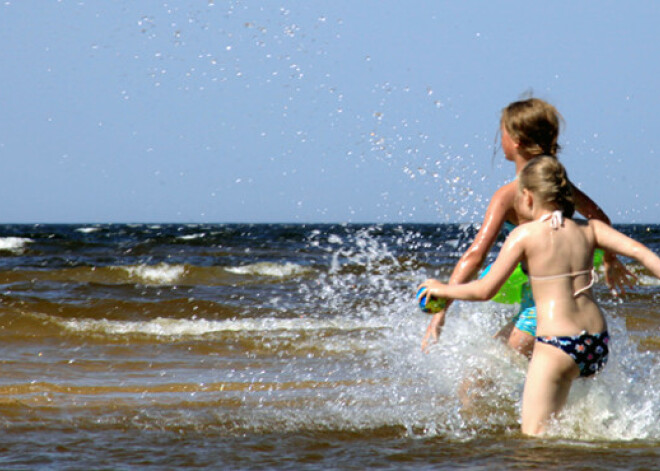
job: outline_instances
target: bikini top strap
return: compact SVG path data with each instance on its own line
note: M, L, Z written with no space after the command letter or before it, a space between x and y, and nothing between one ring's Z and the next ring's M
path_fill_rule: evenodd
M547 280L565 277L573 277L585 274L591 274L591 279L588 285L578 290L574 294L574 298L593 287L598 278L595 268L564 274L545 276L528 276L533 280ZM550 225L553 230L558 230L563 225L564 219L563 213L559 210L556 210L551 213L545 215L538 219L541 221L545 221L550 220Z
M590 273L591 271L591 278L590 283L586 286L576 291L573 296L576 297L586 291L590 289L591 289L598 279L598 275L595 269L596 268L591 268Z
M596 271L593 267L590 269L584 270L568 273L556 275L542 276L529 276L530 279L539 281L557 279L567 277L573 277L586 274L591 274L590 283L586 286L577 290L574 294L574 298L591 288L598 280L598 276Z

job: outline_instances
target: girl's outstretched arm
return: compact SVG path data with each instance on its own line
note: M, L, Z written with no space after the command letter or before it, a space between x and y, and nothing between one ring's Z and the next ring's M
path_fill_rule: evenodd
M614 229L610 226L598 220L592 220L588 222L593 229L597 247L599 247L636 260L649 270L658 278L660 278L660 258L646 246Z
M524 255L524 243L528 230L525 226L520 226L511 233L505 242L497 258L487 275L480 279L460 284L444 284L437 280L430 279L421 284L418 288L427 288L426 294L434 297L475 301L485 301L492 298L498 291L511 274Z
M506 218L513 205L516 187L510 183L497 190L491 200L480 229L475 237L474 241L461 257L455 267L449 280L450 284L464 283L474 277L482 265L498 236ZM444 309L434 315L429 324L422 340L422 350L425 351L429 345L436 341L445 320L445 316L451 302L450 300Z

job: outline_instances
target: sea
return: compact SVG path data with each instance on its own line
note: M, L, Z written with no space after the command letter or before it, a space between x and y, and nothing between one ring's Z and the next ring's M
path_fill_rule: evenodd
M601 280L595 290L606 314L612 339L610 361L601 375L574 383L566 409L543 438L527 438L519 432L520 402L527 362L492 337L515 313L516 305L458 302L451 306L440 340L424 353L420 344L430 318L415 305L415 286L428 277L446 279L478 228L470 224L129 224L25 225L0 225L0 470L263 470L608 469L643 470L660 468L660 283L635 262L623 259L639 280L623 299L614 297ZM660 253L660 225L616 225L620 230ZM466 387L472 392L469 404L460 399Z

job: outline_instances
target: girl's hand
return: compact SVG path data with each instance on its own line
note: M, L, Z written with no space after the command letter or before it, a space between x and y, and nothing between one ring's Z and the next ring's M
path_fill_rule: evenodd
M446 308L436 313L435 313L428 326L421 345L422 351L426 353L431 345L437 342L437 340L445 321ZM443 297L441 291L445 284L433 279L429 279L418 286L417 291L418 291L417 302L419 303L421 297L426 296ZM424 291L420 291L423 287Z
M422 352L427 353L430 346L437 342L437 340L445 321L445 316L446 310L442 310L434 315L432 319L422 340L421 349L422 347Z
M620 262L616 255L606 252L603 259L603 266L605 274L605 281L614 296L625 295L626 293L625 287L631 288L634 286L634 282L637 281L637 277L628 270L623 263Z
M417 287L418 294L417 299L418 303L422 296L428 296L440 298L444 298L443 291L443 287L447 285L434 279L428 279ZM425 291L420 292L419 290L425 287Z

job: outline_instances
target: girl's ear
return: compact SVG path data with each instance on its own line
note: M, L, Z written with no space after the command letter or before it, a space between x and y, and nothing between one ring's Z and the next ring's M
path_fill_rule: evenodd
M533 206L534 199L533 198L533 194L527 189L522 189L522 200L524 204L526 207L531 209Z

